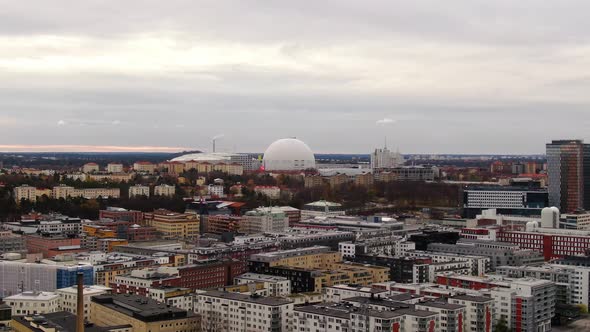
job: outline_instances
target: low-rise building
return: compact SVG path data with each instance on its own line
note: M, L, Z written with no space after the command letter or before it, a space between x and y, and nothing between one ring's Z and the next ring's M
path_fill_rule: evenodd
M291 282L288 278L270 275L259 274L253 273L246 273L239 276L234 279L234 283L238 285L241 284L262 283L264 287L269 290L270 296L278 297L282 297L287 296L291 294Z
M123 164L115 162L112 162L107 164L107 168L106 169L108 173L123 173L124 169Z
M60 310L66 311L73 314L77 314L77 301L78 297L77 286L73 286L56 290L55 292L59 297L59 306ZM110 294L112 289L104 286L96 285L88 285L83 287L84 307L84 317L90 317L90 312L91 306L90 307L91 297L104 294Z
M0 231L0 254L9 253L26 253L27 251L24 240L23 236L15 234L10 231Z
M85 173L99 172L100 169L98 164L93 162L89 162L89 163L84 164L81 169L82 172Z
M91 302L90 319L96 326L131 325L134 331L183 332L192 332L197 330L196 326L200 326L200 317L189 311L173 307L163 306L155 300L148 298L135 295L123 294L117 295L100 295L92 297Z
M240 232L248 234L252 234L270 232L281 232L285 230L289 227L289 219L281 209L269 207L270 208L258 208L258 209L246 212L242 218L241 222L239 224Z
M150 190L149 186L139 185L129 186L129 192L128 194L130 198L144 196L149 197L150 195Z
M154 187L154 195L157 196L171 197L175 195L176 191L176 186L172 185L162 184Z
M266 196L271 199L279 199L280 197L281 191L279 187L277 186L255 186L254 188L254 192L258 194L260 194Z
M12 315L38 315L55 312L59 311L60 305L60 298L58 294L53 292L27 291L22 293L13 295L3 299L12 309Z
M60 311L58 312L41 315L17 316L12 318L11 327L17 332L38 332L42 331L49 332L57 331L64 332L71 332L76 331L76 315L65 311ZM134 331L132 326L127 324L115 326L108 326L100 327L90 323L84 325L84 332L132 332Z

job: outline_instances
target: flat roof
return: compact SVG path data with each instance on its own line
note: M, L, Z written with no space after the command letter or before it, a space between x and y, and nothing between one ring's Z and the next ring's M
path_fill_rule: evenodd
M451 310L455 310L463 308L465 308L465 306L457 304L453 304L445 302L435 301L428 301L430 302L426 302L415 304L418 306L424 306L436 308Z
M161 303L149 298L136 295L124 294L115 294L111 295L100 295L92 297L92 302L102 305L125 315L139 320L152 322L157 321L166 321L178 319L183 319L194 316L194 313Z
M493 301L493 299L489 297L479 296L463 295L459 295L457 296L451 297L451 299L461 300L475 302L486 302Z
M274 282L283 281L288 281L289 279L285 277L276 276L272 275L265 274L251 273L245 273L236 277L235 278L254 280L261 281L276 281Z
M55 293L51 292L35 292L28 291L17 294L4 298L5 301L10 300L30 300L43 301L52 300L56 298L59 298L59 295Z
M12 318L28 328L30 330L36 332L43 332L47 328L54 328L58 331L76 331L76 315L65 311L59 311L61 312L50 313L37 316L13 316ZM131 324L115 326L101 327L90 324L86 324L84 328L84 332L106 332L119 329L128 329L133 328ZM43 324L45 329L34 328L31 323Z
M225 299L239 301L254 303L264 305L272 306L276 306L287 305L293 302L286 300L282 298L274 297L261 297L253 296L237 293L219 291L211 290L199 294L199 296L207 296Z

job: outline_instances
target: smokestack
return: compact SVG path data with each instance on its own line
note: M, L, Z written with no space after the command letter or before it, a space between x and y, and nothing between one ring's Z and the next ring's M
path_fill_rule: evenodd
M77 301L76 328L76 332L84 332L84 324L85 320L84 313L84 293L83 295L84 287L84 274L81 272L77 272Z
M213 146L213 153L215 153L215 140L214 138L212 142Z

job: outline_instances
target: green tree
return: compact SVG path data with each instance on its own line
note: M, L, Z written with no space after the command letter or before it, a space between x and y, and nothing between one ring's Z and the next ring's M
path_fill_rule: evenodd
M496 322L494 326L494 332L509 332L510 330L508 326L507 325L507 321L503 318L502 318Z

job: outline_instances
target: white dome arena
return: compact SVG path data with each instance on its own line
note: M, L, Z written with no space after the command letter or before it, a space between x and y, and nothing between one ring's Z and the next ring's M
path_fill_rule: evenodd
M314 154L310 148L302 141L294 138L287 138L283 139L280 139L272 143L266 150L263 157L263 166L266 171L295 171L308 169L316 167Z

